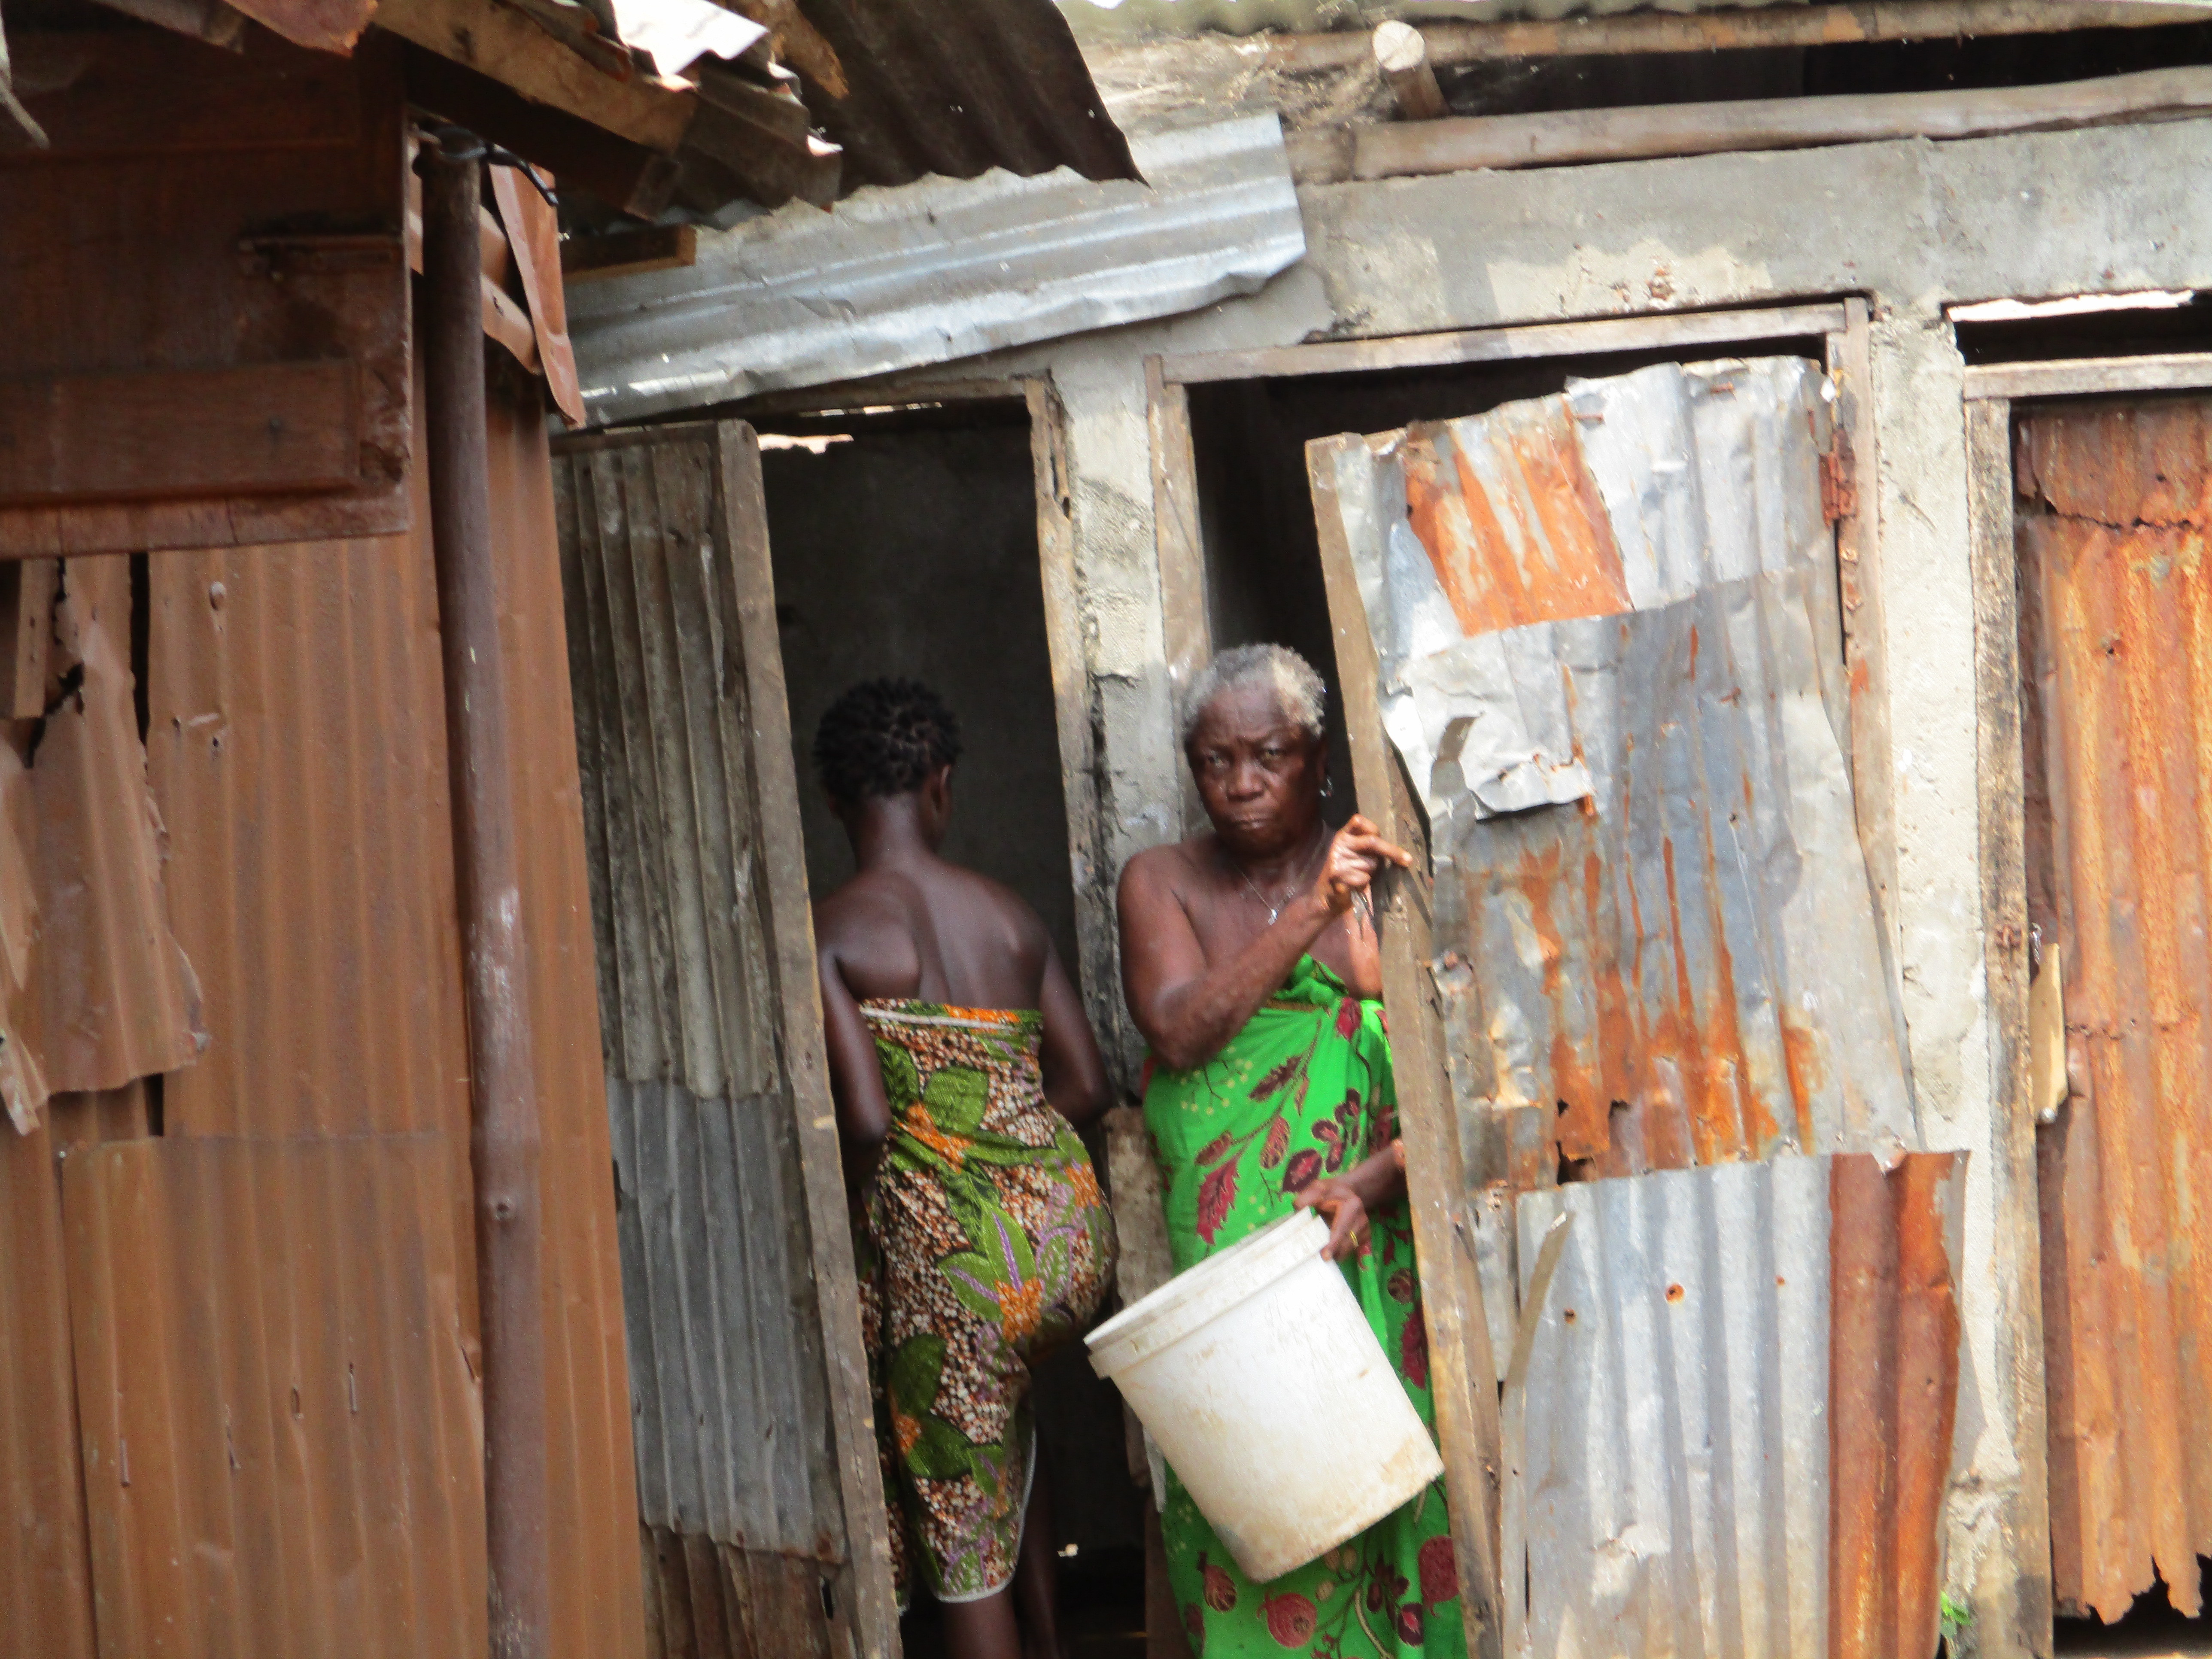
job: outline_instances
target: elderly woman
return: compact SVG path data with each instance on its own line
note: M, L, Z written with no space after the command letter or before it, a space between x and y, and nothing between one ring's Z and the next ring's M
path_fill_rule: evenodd
M1384 865L1411 861L1358 815L1333 833L1325 820L1324 685L1309 664L1281 646L1251 646L1223 653L1193 686L1182 725L1185 752L1212 828L1182 842L1146 851L1126 866L1119 892L1122 959L1127 1005L1152 1050L1143 1107L1167 1188L1166 1215L1178 1271L1297 1207L1316 1207L1333 1222L1326 1253L1338 1261L1420 1415L1432 1423L1418 1270L1405 1203L1402 1152L1395 1139L1395 1092L1369 888ZM1334 1656L1463 1655L1457 1580L1442 1482L1345 1546L1271 1584L1248 1582L1171 1474L1163 1524L1170 1577L1194 1650L1211 1659L1296 1652Z

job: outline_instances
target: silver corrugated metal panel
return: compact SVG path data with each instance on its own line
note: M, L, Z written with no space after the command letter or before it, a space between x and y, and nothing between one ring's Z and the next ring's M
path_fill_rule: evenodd
M1653 366L1621 377L1571 382L1563 395L1510 403L1474 417L1415 426L1340 452L1337 471L1352 552L1382 667L1385 722L1434 814L1444 806L1431 767L1453 719L1475 717L1456 742L1457 772L1481 813L1571 800L1589 792L1562 726L1528 702L1529 666L1509 657L1523 647L1498 633L1518 623L1603 615L1674 603L1711 584L1833 558L1833 538L1823 513L1819 467L1832 441L1833 389L1816 366L1799 357ZM1840 654L1825 653L1821 662L1839 732L1846 720ZM1832 586L1813 596L1829 609L1821 624L1832 632Z
M1936 1635L1936 1526L1949 1455L1958 1380L1956 1298L1964 1156L1915 1153L1886 1173L1869 1156L1795 1158L1571 1185L1520 1195L1517 1224L1528 1357L1505 1404L1522 1448L1520 1468L1508 1470L1508 1516L1526 1556L1507 1561L1507 1584L1527 1583L1525 1653L1560 1659L1603 1655L1885 1657L1933 1651ZM1571 1216L1548 1291L1533 1295L1544 1235L1559 1216Z
M1564 1157L1605 1159L1608 1173L1763 1156L1776 1151L1896 1150L1917 1143L1912 1106L1883 972L1842 752L1820 696L1814 655L1836 642L1817 632L1810 591L1832 578L1805 568L1717 586L1657 610L1510 629L1535 672L1521 684L1558 698L1557 724L1591 776L1591 805L1482 817L1449 810L1437 821L1436 939L1454 953L1438 974L1459 1099L1492 1114L1528 1107L1552 1115Z
M621 1244L634 1396L641 1519L650 1528L755 1552L840 1559L847 1534L832 1453L830 1402L813 1285L802 1167L774 1033L775 984L763 895L754 878L761 841L733 574L716 522L726 507L715 486L713 442L665 428L653 434L572 442L554 458L568 640L621 1211Z
M591 420L603 422L700 406L775 389L836 382L1188 310L1255 289L1304 255L1303 228L1277 117L1268 113L1136 140L1133 149L1147 183L1091 183L1065 169L1026 180L998 173L969 182L927 181L893 191L861 191L828 215L798 205L719 233L702 229L695 265L581 285L571 295L570 321Z
M740 1547L843 1558L828 1436L807 1431L825 1405L807 1381L823 1372L818 1328L804 1314L812 1297L804 1254L792 1247L807 1226L795 1145L779 1097L700 1100L677 1084L609 1081L634 1381L641 1513L650 1522Z
M1826 1159L1790 1158L1569 1186L1522 1195L1517 1209L1524 1293L1545 1229L1562 1212L1573 1216L1559 1267L1536 1326L1522 1396L1529 1632L1534 1654L1814 1656L1825 1650L1827 1628L1829 1176Z

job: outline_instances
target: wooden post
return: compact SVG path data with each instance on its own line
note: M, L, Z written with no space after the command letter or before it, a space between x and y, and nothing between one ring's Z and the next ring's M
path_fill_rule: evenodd
M1399 104L1402 116L1410 120L1426 120L1442 118L1449 112L1429 58L1425 40L1420 30L1401 21L1389 21L1376 27L1372 41L1374 55Z
M456 874L462 925L471 1109L471 1139L482 1340L490 1651L494 1659L544 1659L550 1642L550 1571L539 1142L512 783L490 523L480 232L482 143L450 128L443 142L422 146L428 478L443 664Z

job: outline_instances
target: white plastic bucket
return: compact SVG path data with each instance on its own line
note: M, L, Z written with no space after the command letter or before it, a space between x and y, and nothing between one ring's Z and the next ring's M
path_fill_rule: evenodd
M1086 1340L1095 1371L1115 1383L1246 1576L1262 1584L1308 1563L1407 1503L1443 1469L1434 1446L1339 1267L1321 1257L1328 1227L1309 1209L1279 1219L1178 1275L1091 1334Z

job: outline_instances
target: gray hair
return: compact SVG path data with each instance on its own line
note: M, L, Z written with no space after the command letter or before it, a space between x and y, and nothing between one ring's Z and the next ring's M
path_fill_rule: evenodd
M1187 744L1207 708L1223 695L1253 686L1262 687L1273 696L1284 714L1297 726L1316 738L1322 733L1327 691L1322 678L1298 653L1280 645L1267 643L1235 647L1215 656L1191 684L1183 700L1179 726L1180 739Z

